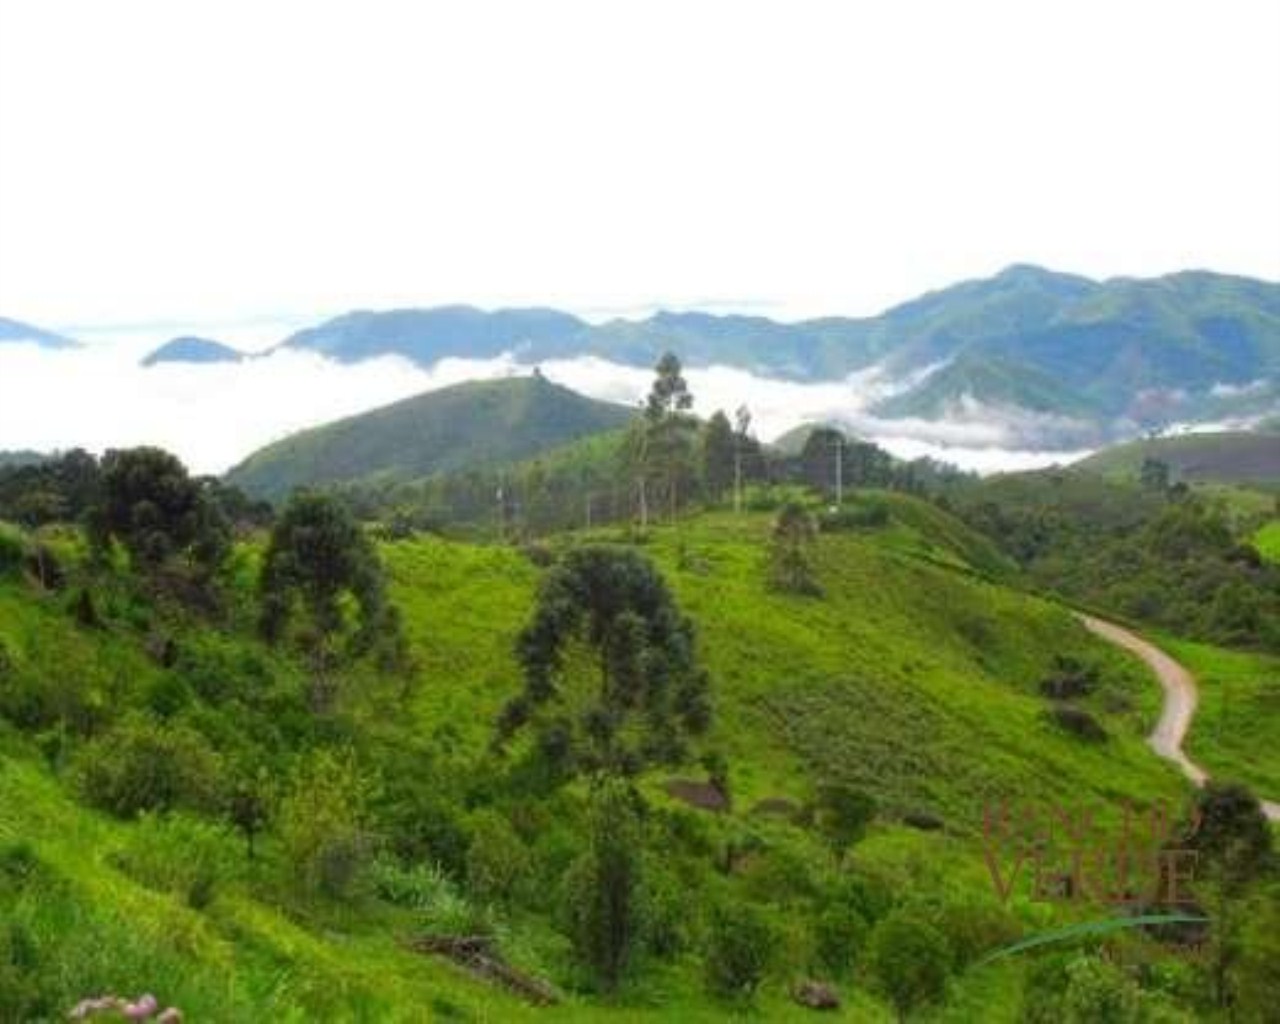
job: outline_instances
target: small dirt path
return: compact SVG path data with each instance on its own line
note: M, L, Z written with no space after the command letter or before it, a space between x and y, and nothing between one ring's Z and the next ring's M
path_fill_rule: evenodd
M1209 777L1207 772L1184 753L1183 744L1196 710L1198 693L1194 677L1186 668L1161 649L1121 626L1083 613L1076 613L1081 622L1093 633L1134 654L1147 664L1157 677L1165 693L1165 700L1159 719L1147 742L1158 755L1177 764L1185 775L1197 786L1203 786ZM1280 821L1280 803L1263 799L1262 806L1268 820Z

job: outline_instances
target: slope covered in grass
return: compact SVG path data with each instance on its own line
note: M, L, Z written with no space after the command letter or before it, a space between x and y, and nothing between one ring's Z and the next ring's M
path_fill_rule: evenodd
M382 809L408 799L413 813L381 820L421 824L426 849L444 858L436 801L448 801L464 877L479 823L492 807L519 825L516 841L539 866L545 893L510 908L470 906L456 894L452 930L489 920L509 961L571 993L581 988L557 917L560 881L581 844L579 787L536 799L520 787L520 749L503 760L490 753L494 716L521 683L511 648L535 600L545 554L420 536L381 545L394 600L403 612L413 670L406 679L383 678L366 664L346 673L336 714L314 722L304 709L305 661L264 648L251 632L256 545L241 549L228 574L226 608L214 623L175 614L122 587L99 590L100 626L76 624L73 593L43 594L12 572L0 584L0 640L6 653L5 706L30 724L0 726L0 844L22 868L0 881L0 904L37 966L43 1013L56 1017L83 994L152 990L196 1019L509 1020L721 1020L733 1010L707 992L702 963L691 944L646 971L614 1001L573 993L556 1010L535 1011L445 962L403 951L396 940L432 925L443 910L402 907L371 888L342 903L297 896L270 830L251 861L241 837L204 818L112 820L74 800L83 733L100 734L124 708L207 733L229 759L248 741L289 745L290 756L334 742L350 745L376 782ZM1006 565L982 539L941 511L907 496L870 494L854 502L888 509L885 521L824 532L812 554L823 597L782 594L767 586L768 513L702 515L655 527L642 542L697 625L698 649L712 678L717 718L701 747L727 756L733 813L711 816L666 796L667 770L652 771L641 783L676 870L689 891L760 904L779 930L779 952L756 1002L764 1020L807 1019L789 1000L788 985L813 967L812 915L819 912L833 872L825 844L801 821L762 819L752 811L763 801L806 805L821 782L848 782L876 798L878 815L847 869L900 898L986 920L998 910L977 842L985 802L999 800L1148 804L1188 792L1174 768L1151 756L1141 739L1156 709L1157 689L1140 667L1090 636L1064 609L998 583ZM1059 655L1098 666L1099 688L1082 702L1110 733L1106 743L1087 743L1050 722L1038 687ZM987 1005L992 1019L1016 1020L1022 973L1013 965L958 973L950 998L955 1007ZM859 963L840 985L849 1020L891 1019L873 976ZM550 552L585 542L631 543L628 532L611 529L555 536ZM749 840L753 854L729 873L711 870L718 848ZM217 884L205 892L182 867L205 858L218 866ZM1012 913L1027 926L1044 926L1053 913L1017 898ZM702 942L704 906L697 899L682 908L693 941ZM177 641L178 662L166 668L153 642L159 632ZM1009 937L1001 917L966 956ZM928 814L942 831L920 832L902 822ZM678 770L700 778L697 763Z

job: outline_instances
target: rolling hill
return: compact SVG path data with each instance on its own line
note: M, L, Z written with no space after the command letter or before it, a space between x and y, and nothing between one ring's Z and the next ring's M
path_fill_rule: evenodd
M756 316L661 312L642 320L615 319L597 325L547 309L483 311L468 307L351 313L294 335L282 343L348 361L395 353L427 365L447 356L489 357L510 351L529 364L560 357L595 356L634 366L651 366L663 350L672 349L690 366L727 365L778 378L803 381L833 380L874 367L879 376L904 382L903 390L875 403L870 411L886 417L940 417L965 403L1046 418L1036 429L1067 446L1134 434L1143 428L1226 415L1258 415L1280 408L1280 284L1197 271L1149 279L1120 278L1100 281L1017 264L990 278L959 283L867 318L828 317L787 324Z
M360 481L409 481L442 472L509 463L565 444L578 438L620 427L635 414L628 408L587 398L537 376L460 384L432 392L341 421L293 435L256 452L227 474L228 481L259 497L279 498L298 486L320 486Z
M195 336L182 336L170 340L150 353L141 361L143 366L152 366L165 363L193 363L200 364L238 362L246 358L243 353L220 342Z
M1111 447L1074 464L1075 468L1114 478L1136 478L1144 461L1149 458L1161 461L1169 466L1172 479L1195 483L1280 483L1280 435L1257 432L1219 432L1190 434L1141 440Z

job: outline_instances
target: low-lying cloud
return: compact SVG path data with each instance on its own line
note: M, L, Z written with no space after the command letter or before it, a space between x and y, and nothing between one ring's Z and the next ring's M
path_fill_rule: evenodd
M221 473L258 448L287 434L454 383L531 373L513 356L482 360L447 359L427 370L397 356L344 365L307 351L281 350L239 363L140 365L140 357L164 339L123 335L70 350L48 350L29 344L0 344L0 449L60 450L78 446L97 452L113 447L153 443L174 451L198 473ZM700 414L748 406L758 435L766 441L810 420L838 423L904 457L931 456L984 472L1065 462L1084 453L1026 445L1025 438L1051 438L1062 425L1023 410L1002 410L964 401L942 419L883 419L870 412L876 403L918 382L929 370L904 380L874 367L838 382L800 383L763 378L739 369L715 366L685 371ZM650 385L653 372L592 357L543 362L539 367L547 378L594 397L639 406Z

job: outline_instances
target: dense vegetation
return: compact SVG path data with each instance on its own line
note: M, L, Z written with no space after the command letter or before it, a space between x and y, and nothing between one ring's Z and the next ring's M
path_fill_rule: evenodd
M511 527L504 544L451 539L407 521L360 524L344 500L303 490L272 512L153 449L61 458L1 474L0 587L0 1019L55 1020L86 996L155 994L193 1019L711 1020L752 1011L765 1020L805 1019L825 1004L856 1020L1264 1021L1271 1009L1278 904L1271 836L1250 790L1226 784L1191 802L1188 784L1144 745L1159 699L1143 668L1087 632L1062 605L1027 592L1009 535L984 536L921 494L919 480L873 448L815 430L797 454L773 460L751 442L748 418L691 421L678 363L662 366L646 414L604 443L617 457L627 511L573 531ZM1116 914L1094 898L1038 900L1031 874L993 884L988 849L991 808L1012 804L1099 810L1101 839L1119 834L1118 808L1201 821L1195 899L1213 920L1203 954L1189 960L1168 931L1127 928L986 959L1046 929ZM1267 702L1263 658L1200 645L1186 655L1219 665L1205 709L1225 684L1233 689L1191 748L1211 770L1271 792L1277 766L1248 747L1270 736L1268 720L1236 736L1235 720ZM1219 543L1213 512L1193 496L1131 490L1135 529Z
M1280 652L1280 569L1264 558L1252 541L1260 520L1266 521L1271 511L1256 510L1251 501L1242 511L1225 495L1189 489L1185 483L1170 484L1167 466L1148 459L1142 480L1107 480L1088 472L1061 471L1002 476L970 487L960 487L954 504L969 524L987 533L1024 567L1033 585L1057 592L1078 602L1190 637ZM1268 496L1259 509L1274 507Z

